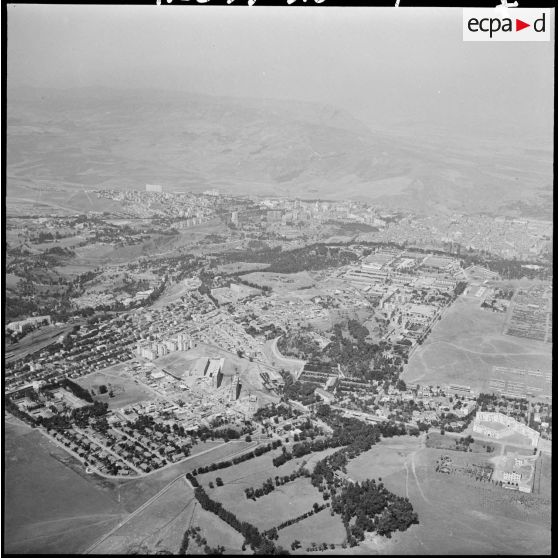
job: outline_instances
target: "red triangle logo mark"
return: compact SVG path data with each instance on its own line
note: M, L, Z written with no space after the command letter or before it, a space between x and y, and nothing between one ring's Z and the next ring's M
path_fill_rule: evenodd
M527 23L521 20L516 18L516 32L526 28L531 26Z

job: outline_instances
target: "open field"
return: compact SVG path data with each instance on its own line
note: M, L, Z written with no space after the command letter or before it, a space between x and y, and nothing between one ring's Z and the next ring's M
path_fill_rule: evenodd
M319 545L324 542L331 544L340 545L346 540L346 533L341 519L339 515L331 515L329 507L324 510L286 528L278 531L279 535L278 544L282 546L290 551L292 541L299 540L303 548L299 549L301 553L314 542Z
M128 554L132 552L143 554L152 554L163 551L178 553L184 533L190 527L201 527L200 535L207 540L207 544L212 547L224 546L227 553L239 553L243 542L243 536L213 514L202 509L195 499L193 490L183 476L160 496L137 514L132 517L91 550L96 554ZM191 536L188 553L203 553L203 549L199 549Z
M350 462L347 467L347 474L353 481L361 481L367 479L383 479L392 473L400 469L404 470L404 462L409 456L421 448L421 442L417 437L398 437L386 440L372 447L369 451L362 454Z
M474 300L459 298L449 310L443 319L436 324L428 338L412 355L403 375L405 381L437 385L451 383L465 384L478 391L493 391L489 385L493 372L493 367L504 367L534 370L540 370L544 373L551 371L551 347L547 343L508 336L502 333L505 317L495 313L483 311ZM549 393L551 384L547 384Z
M388 489L401 496L408 496L419 516L419 524L411 527L408 531L394 534L392 538L380 551L384 554L520 554L550 554L550 506L548 497L514 493L483 483L438 473L434 469L435 460L448 451L421 447L420 439L412 441L405 437L385 440L357 458L346 468L353 481L380 477ZM451 456L460 462L464 460L471 463L484 459L484 455L452 451ZM366 543L362 547L374 555L379 550L374 543Z
M152 553L163 549L175 554L178 550L185 530L193 511L195 499L193 492L186 480L182 477L157 499L142 511L132 517L123 525L93 549L94 554L127 554L133 551L144 553Z
M261 529L266 530L274 527L287 520L301 515L311 510L314 503L323 503L322 495L316 488L312 486L309 480L301 477L275 489L272 493L262 497L255 501L246 499L242 489L239 493L238 489L225 491L223 487L212 489L206 489L210 495L223 503L224 507ZM269 471L271 476L273 471Z
M251 555L252 551L249 547L244 551L241 550L245 538L222 520L210 512L203 510L200 505L197 505L191 517L192 521L192 527L197 526L201 528L200 535L207 540L207 543L212 549L222 545L225 549L225 554ZM205 554L202 548L198 547L194 540L191 536L188 551L189 554Z
M109 404L109 409L117 409L129 405L154 398L153 393L138 383L132 378L122 371L128 364L122 363L79 378L77 382L86 389L95 391L95 399ZM106 385L109 391L113 391L115 397L111 397L107 394L99 395L99 385Z
M4 536L5 552L10 553L80 553L98 537L117 523L125 514L124 508L118 503L114 493L92 483L75 472L67 463L71 458L64 451L59 449L38 432L6 421L5 434L5 502L4 515L5 527Z
M258 488L269 478L286 475L297 469L304 463L308 462L308 468L312 469L316 461L333 452L331 449L290 461L279 467L273 467L272 458L282 451L278 449L238 465L221 470L198 475L197 479L211 497L217 499L227 509L263 530L272 528L287 520L303 514L312 509L314 502L323 503L323 498L317 489L313 487L308 479L302 477L278 487L272 492L254 501L246 498L244 491L248 487ZM216 487L215 480L218 476L223 480L224 486ZM213 482L215 489L209 488L209 482Z

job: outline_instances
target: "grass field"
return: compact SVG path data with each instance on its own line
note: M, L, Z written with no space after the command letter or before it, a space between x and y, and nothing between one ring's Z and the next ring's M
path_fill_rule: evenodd
M95 554L128 554L134 551L142 553L153 553L160 550L167 550L173 553L177 552L185 530L193 510L195 500L193 491L184 479L180 479L158 499L148 506L140 513L134 516L119 529L93 549Z
M499 366L546 371L551 371L551 347L546 343L507 336L502 333L505 316L482 310L476 301L460 297L441 321L437 323L427 340L412 354L403 376L405 381L436 385L440 384L455 383L468 385L479 391L494 391L487 386L492 376L493 366Z
M408 497L419 516L419 523L402 533L397 532L382 550L383 554L512 554L548 554L550 550L550 528L549 503L545 503L538 496L522 495L532 507L516 502L517 494L482 483L436 473L434 469L435 460L446 451L422 447L421 440L411 441L404 437L383 441L358 458L347 467L348 474L355 480L380 477L388 489L399 495ZM452 452L452 458L475 463L475 453ZM362 546L374 554L378 549L374 543L367 543ZM483 454L476 454L479 460Z
M132 552L143 554L153 554L164 551L177 554L185 531L190 527L200 526L201 530L200 535L207 540L207 544L211 547L224 546L226 553L240 553L244 537L213 514L202 509L195 499L193 490L183 478L160 497L94 548L94 554L128 554ZM191 536L187 553L203 553L203 549L198 548Z
M284 521L294 518L311 510L314 503L324 503L321 493L310 483L309 479L299 478L294 481L277 488L271 493L255 501L246 499L243 490L239 491L237 486L228 485L213 489L206 489L210 495L223 503L224 507L243 519L255 525L262 530L266 530L278 525Z
M278 531L279 535L278 544L290 551L292 541L299 540L302 546L300 553L314 542L318 545L324 542L331 544L340 545L345 541L346 535L345 529L339 515L331 515L329 507L326 509L282 530Z
M198 480L204 487L210 496L221 502L225 508L262 529L268 529L278 525L285 520L293 518L310 510L315 502L323 503L323 498L320 492L312 486L309 480L302 477L277 488L272 492L254 501L246 498L244 490L249 487L258 488L269 478L286 475L297 469L304 463L311 470L316 462L335 450L330 449L297 459L292 460L279 467L273 467L272 458L282 451L279 449L230 468L199 475ZM209 481L214 483L217 476L223 480L224 486L209 489Z
M95 399L109 404L109 409L117 409L129 405L154 398L154 394L140 384L136 383L134 379L124 373L123 370L126 364L122 363L82 377L78 379L78 383L87 390L91 391L92 389L96 392ZM99 394L99 385L106 385L109 391L113 391L115 397L109 397L108 393L103 395Z
M244 541L244 537L223 521L211 513L202 509L201 506L197 505L192 515L192 527L197 526L201 528L200 535L207 540L207 544L212 548L219 546L225 547L225 554L244 554L248 555L253 553L249 547L244 551L241 550ZM204 554L203 549L195 546L197 546L191 536L188 551L189 554Z
M125 512L112 492L89 482L63 463L70 459L64 451L60 450L39 433L26 427L6 423L5 433L4 522L4 550L8 553L79 553L122 518Z

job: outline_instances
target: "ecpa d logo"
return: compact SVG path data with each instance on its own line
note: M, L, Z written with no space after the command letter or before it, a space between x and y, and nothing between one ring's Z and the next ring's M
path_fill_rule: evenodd
M508 8L504 9L492 8L463 8L463 41L550 41L551 18L550 9L522 8Z

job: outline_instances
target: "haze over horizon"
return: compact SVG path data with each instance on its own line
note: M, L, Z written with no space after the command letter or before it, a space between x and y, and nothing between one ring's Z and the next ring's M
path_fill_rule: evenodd
M514 130L513 142L538 135L544 145L552 140L554 43L463 43L461 33L462 9L327 8L309 10L294 6L277 7L215 6L195 9L191 6L58 6L8 5L8 87L28 86L66 89L75 87L154 88L221 96L308 101L331 105L349 112L370 127L410 127L418 132L439 128L459 134L504 136Z

